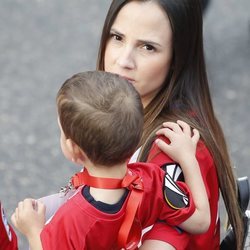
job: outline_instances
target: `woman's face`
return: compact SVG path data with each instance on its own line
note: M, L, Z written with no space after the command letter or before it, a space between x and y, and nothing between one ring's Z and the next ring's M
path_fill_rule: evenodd
M104 59L105 71L106 71L118 74L127 79L133 84L139 93L144 107L146 107L160 90L167 75L170 67L172 56L172 32L169 20L166 14L156 2L152 1L143 2L137 1L131 1L122 8L118 14L110 30L110 36L107 42Z

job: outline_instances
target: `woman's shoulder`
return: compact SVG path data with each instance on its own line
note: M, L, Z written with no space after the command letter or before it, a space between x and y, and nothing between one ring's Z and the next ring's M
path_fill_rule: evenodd
M209 171L210 168L214 168L214 163L212 155L209 150L205 144L202 140L200 140L197 145L196 156L198 162L201 168L205 168L204 171ZM153 143L151 148L149 152L147 162L153 163L158 165L159 166L165 165L166 164L170 164L174 162L169 156L160 150L156 144L157 143ZM162 136L158 136L160 137L156 137L161 139L167 143L169 143L169 141L166 137Z
M198 161L200 165L202 162L206 163L206 165L212 166L214 165L214 161L212 155L209 150L208 148L202 140L200 140L197 145L196 154L197 161Z
M155 142L153 142L150 150L148 155L147 162L154 163L158 165L161 165L167 162L170 163L174 162L173 161L168 155L161 151ZM169 143L169 139L164 136L158 136L156 139L158 138L166 142L167 143Z

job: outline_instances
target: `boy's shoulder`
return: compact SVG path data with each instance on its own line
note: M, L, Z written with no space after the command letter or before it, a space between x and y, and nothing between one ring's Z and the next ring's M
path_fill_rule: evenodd
M138 162L134 163L130 163L126 166L128 166L128 170L133 174L135 174L141 177L142 178L144 183L152 184L152 182L155 183L162 182L164 179L165 173L157 164L151 163Z
M148 173L156 171L162 171L158 165L154 163L142 162L134 162L136 163L131 163L127 164L128 168L129 169L133 172L139 173L148 172Z

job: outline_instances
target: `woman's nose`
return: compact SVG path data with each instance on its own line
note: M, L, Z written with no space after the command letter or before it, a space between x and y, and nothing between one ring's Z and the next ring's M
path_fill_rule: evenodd
M132 49L128 48L124 48L120 53L117 59L117 63L120 67L130 69L134 69L135 67L135 62L134 53Z

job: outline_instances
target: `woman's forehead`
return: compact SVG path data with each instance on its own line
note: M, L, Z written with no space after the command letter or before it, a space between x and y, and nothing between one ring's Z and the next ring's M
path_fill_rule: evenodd
M131 1L122 8L118 14L111 28L112 29L122 34L134 35L140 40L154 40L161 39L165 36L171 36L172 32L170 22L167 15L163 9L156 2L152 1L143 2L137 1Z

